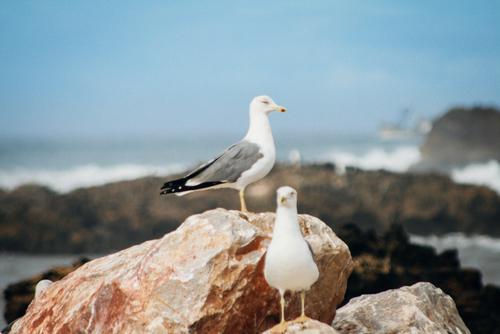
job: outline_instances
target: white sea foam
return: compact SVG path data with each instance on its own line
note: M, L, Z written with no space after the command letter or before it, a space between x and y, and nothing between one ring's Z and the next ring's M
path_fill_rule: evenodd
M334 150L320 157L320 161L330 161L336 164L337 168L342 172L348 166L356 167L367 170L372 170L383 169L395 172L406 172L410 166L416 163L420 160L420 152L417 146L400 146L392 149L377 147L362 153L357 154L344 150ZM450 175L453 180L458 183L480 185L487 186L500 194L500 162L493 160L485 163L476 163L468 165L462 168L457 168L453 169Z
M481 270L482 278L484 283L500 284L500 238L493 238L488 236L480 235L467 236L461 233L451 233L441 236L418 236L412 235L410 238L411 242L424 245L433 246L439 253L447 249L457 249L460 262L463 267L475 268Z
M338 150L330 152L323 157L323 160L333 161L337 166L337 167L343 170L348 166L356 167L368 170L372 170L383 169L396 172L404 172L413 164L419 161L420 157L420 152L417 146L401 146L391 150L382 148L375 148L360 154L355 154L351 152Z
M428 245L435 247L439 251L452 248L458 249L475 248L480 248L499 253L500 257L500 238L495 238L483 235L476 235L468 236L462 233L451 233L441 236L432 235L428 236L423 236L411 235L410 240L414 243Z
M177 164L164 167L149 165L127 164L122 164L110 166L101 166L93 164L78 166L63 170L54 170L44 169L40 170L24 168L4 169L0 169L0 188L9 189L13 189L24 184L34 184L45 185L56 191L63 193L82 187L86 187L102 185L111 182L126 180L130 180L146 176L153 176L164 175L181 171L184 167L180 164Z
M488 186L500 194L500 162L493 160L486 163L479 163L471 164L462 168L453 169L451 175L452 179L456 182L460 183L482 185Z

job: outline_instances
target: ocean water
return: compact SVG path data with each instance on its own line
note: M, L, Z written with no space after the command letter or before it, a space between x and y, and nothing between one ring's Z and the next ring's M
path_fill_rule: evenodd
M468 236L461 233L452 233L442 236L423 236L411 235L409 240L413 243L431 246L439 253L447 249L458 249L460 262L463 267L475 268L481 270L483 283L488 284L500 285L500 239L482 235Z
M239 138L222 137L218 138L213 137L201 138L134 138L99 140L0 140L0 188L11 189L27 183L43 184L59 192L67 192L77 188L104 184L110 182L131 179L149 175L164 175L180 171L197 163L211 158ZM336 162L341 166L352 165L370 169L384 168L396 171L403 171L419 159L418 141L398 142L383 142L372 136L354 136L282 138L276 135L277 158L282 161L299 158L305 162Z
M0 188L10 190L27 183L33 183L45 185L61 193L68 192L77 188L101 185L106 183L152 175L161 176L181 171L199 162L209 159L226 148L228 144L237 141L238 137L223 136L225 137L149 138L97 139L36 140L24 139L0 139ZM396 172L403 172L420 159L419 140L393 141L382 141L375 136L363 135L344 135L342 136L307 136L289 137L275 136L277 147L277 158L281 161L300 160L304 162L334 162L341 170L347 166L353 166L365 169L384 169ZM451 176L456 182L485 185L500 193L500 164L496 160L481 164L472 164L463 168L453 170Z

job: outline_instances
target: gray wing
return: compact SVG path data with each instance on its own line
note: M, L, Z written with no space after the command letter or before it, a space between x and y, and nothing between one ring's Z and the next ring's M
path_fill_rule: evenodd
M244 172L251 168L257 161L263 157L258 145L245 140L244 140L231 146L214 159L201 166L187 176L188 181L186 184L191 186L207 182L235 182L241 175Z

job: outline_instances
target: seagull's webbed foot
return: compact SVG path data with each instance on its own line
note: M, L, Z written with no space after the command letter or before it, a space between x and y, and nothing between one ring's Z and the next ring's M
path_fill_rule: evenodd
M247 214L248 214L248 212L244 213L246 212L239 212L239 216L243 219L249 222L249 218Z
M287 321L283 321L271 328L271 333L284 333L287 331L289 324Z
M302 323L312 319L305 315L302 315L298 317L291 321L291 322L298 323Z
M301 315L292 321L293 322L303 323L304 322L308 320L310 320L310 318L305 315L305 291L301 291Z

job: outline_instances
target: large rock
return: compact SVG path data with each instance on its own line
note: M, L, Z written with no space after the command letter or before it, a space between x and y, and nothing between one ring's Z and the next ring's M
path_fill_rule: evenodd
M382 333L396 333L403 334L407 333L458 334L466 334L470 332L460 317L452 298L445 294L438 288L429 283L418 283L411 286L407 286L399 289L386 291L375 295L364 295L353 299L346 305L337 310L337 315L332 326L342 333L369 333L373 334Z
M279 321L279 300L277 292L267 285L262 274L264 256L274 221L274 214L268 213L243 215L239 212L218 209L190 217L175 231L158 240L152 240L117 253L89 262L59 281L54 283L30 304L25 316L14 324L12 333L213 333L253 333L267 329ZM320 271L320 277L307 296L307 311L310 316L324 322L331 322L335 314L336 306L343 300L347 279L352 269L352 260L347 246L322 221L307 215L301 215L299 220L304 234L311 246ZM299 296L289 297L288 317L296 317L299 313Z
M500 161L500 111L492 107L474 107L470 108L453 108L434 122L433 127L427 136L424 143L421 148L422 157L420 162L411 168L418 171L427 170L448 171L454 167L458 167L475 162L483 162L494 159Z

